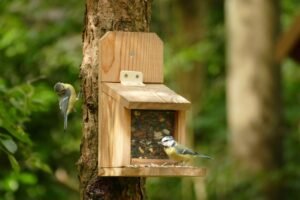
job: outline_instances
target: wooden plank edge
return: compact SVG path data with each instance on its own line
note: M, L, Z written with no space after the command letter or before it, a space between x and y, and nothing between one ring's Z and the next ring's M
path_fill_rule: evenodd
M129 109L138 109L157 110L188 110L191 106L191 105L190 101L186 100L186 102L182 103L181 102L177 103L171 102L130 102L125 98L121 95L116 92L115 90L111 89L106 83L102 84L102 92L111 97L126 108Z
M152 110L189 110L187 109L191 106L190 105L189 103L166 103L148 102L128 102L128 104L126 104L126 108L131 109L135 109Z
M99 168L98 175L101 176L113 176L140 177L180 177L184 176L189 177L205 177L206 173L206 168L194 167L173 166L173 167L169 166L151 167L136 167L132 166L134 167L121 167L103 168Z
M158 165L162 165L166 163L169 165L176 164L176 162L172 160L168 159L149 159L141 158L143 159L139 158L131 158L131 164L134 165L149 165L149 163Z

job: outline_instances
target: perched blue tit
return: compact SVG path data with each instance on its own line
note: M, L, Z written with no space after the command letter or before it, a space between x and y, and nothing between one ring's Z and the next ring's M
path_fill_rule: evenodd
M59 107L63 115L64 119L64 130L68 129L67 128L68 115L73 111L75 103L77 100L76 93L74 87L70 84L58 82L54 85L54 89L55 91L59 97Z
M161 143L164 147L164 149L169 158L178 162L187 163L185 162L190 162L192 159L197 157L202 158L206 158L211 159L211 157L197 153L186 147L177 143L172 136L166 136L161 139Z

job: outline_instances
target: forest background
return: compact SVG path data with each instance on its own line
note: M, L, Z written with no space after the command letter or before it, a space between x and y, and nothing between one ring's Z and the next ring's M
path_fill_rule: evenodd
M83 1L68 0L64 1L14 0L1 0L0 6L0 200L28 199L33 200L61 199L70 200L79 199L79 195L76 163L79 157L81 134L81 105L77 105L77 112L70 115L68 131L63 133L63 120L58 108L58 100L52 86L59 81L73 83L78 90L80 86L78 75L82 57L82 35L85 5ZM229 129L227 123L226 84L227 79L226 72L226 46L225 9L223 0L202 1L192 0L188 4L182 0L153 1L152 10L151 31L157 33L164 42L165 83L174 90L193 101L188 125L189 135L189 145L214 157L213 162L203 162L199 165L207 167L209 172L205 180L197 178L148 178L146 186L149 199L168 199L170 193L176 199L198 199L203 196L209 199L252 199L258 196L263 179L242 179L235 176L236 167L228 150L231 146L228 141ZM275 176L283 180L283 191L292 199L300 199L300 161L299 157L300 147L300 65L287 57L281 64L284 129L283 148L283 165ZM300 2L296 0L282 0L278 14L281 24L281 31L287 30L300 11Z

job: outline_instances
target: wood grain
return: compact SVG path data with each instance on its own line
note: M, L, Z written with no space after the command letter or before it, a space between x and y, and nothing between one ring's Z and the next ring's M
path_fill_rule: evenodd
M118 103L111 97L103 93L101 96L101 109L102 113L100 130L101 134L99 134L99 167L114 167L125 166L130 164L130 129L130 111Z
M186 133L186 111L178 111L177 113L175 127L175 131L174 136L178 143L185 145L188 143L186 143L187 138Z
M190 102L183 97L177 94L166 86L162 84L147 84L144 86L124 86L119 83L103 83L102 91L115 99L128 109L148 109L171 110L186 110L190 106Z
M112 168L100 168L99 172L99 176L130 176L134 177L139 176L154 176L152 177L160 176L167 176L171 177L182 176L191 176L204 177L206 173L206 168L192 167L179 167L173 166L175 167L169 166L164 166L166 167L160 166L162 167L132 167Z
M186 119L185 110L190 106L190 102L161 83L163 82L163 42L153 33L113 32L109 32L100 39L99 50L100 63L99 68L101 77L99 83L100 100L99 105L99 116L100 120L99 129L99 161L98 166L99 172L99 176L198 176L204 176L206 171L205 168L169 166L161 166L164 162L171 163L173 161L166 159L132 159L130 154L131 146L131 120L130 109L137 109L168 110L177 110L174 137L181 143L185 144L185 129ZM143 86L125 86L119 83L120 70L125 70L142 71L144 78L144 83L150 83ZM150 164L161 164L154 167Z
M148 164L149 166L150 162L152 164L162 165L166 163L171 164L176 164L176 162L172 160L168 159L144 159L136 158L132 158L131 160L131 164L134 165L144 165Z
M119 74L121 70L126 70L139 71L143 73L145 83L163 83L163 43L159 37L154 33L132 32L119 32L115 31L113 32L108 32L100 39L99 46L99 57L100 63L99 68L102 82L120 82Z

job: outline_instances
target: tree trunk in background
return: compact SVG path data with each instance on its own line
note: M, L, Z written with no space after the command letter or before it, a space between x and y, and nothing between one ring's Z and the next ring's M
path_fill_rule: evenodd
M177 45L179 49L183 49L200 42L205 34L205 20L208 15L208 1L198 0L192 0L188 1L182 0L175 0L175 14L178 19L173 21L179 21L175 38L178 37L176 46ZM192 65L189 70L182 66L174 70L176 85L179 90L178 92L190 100L193 106L189 109L188 116L187 146L193 147L194 135L194 130L192 122L199 114L201 107L201 101L205 80L204 82L206 71L202 63L195 61L190 64ZM193 188L195 189L195 194L197 199L206 199L204 178L193 179L189 178L184 178L182 184L182 197L186 199L192 199L193 195ZM193 187L193 181L195 186Z
M174 11L178 22L176 37L175 35L176 41L175 48L183 49L200 42L203 37L205 33L205 29L204 22L207 15L207 1L192 0L187 3L185 0L175 0L176 6ZM201 98L205 75L205 69L201 63L194 61L191 65L190 69L186 69L183 67L174 70L176 80L176 84L179 88L181 94L182 94L190 100L192 104L193 116L198 115L200 110L199 102L201 101Z
M269 175L281 166L282 158L282 135L281 92L280 83L281 85L280 67L275 65L274 56L275 45L279 24L278 1L274 0L228 0L226 3L227 36L228 44L227 48L228 68L227 90L228 104L228 119L230 131L229 141L230 141L231 152L239 167L238 173L248 175ZM274 182L270 181L266 181L262 189L262 196L266 199L278 199L280 190Z
M135 200L144 199L144 179L140 178L114 178L110 177L102 178L97 176L98 172L97 164L98 162L98 82L98 67L99 63L98 56L98 40L108 31L115 30L148 32L149 28L151 12L151 0L134 0L130 1L122 0L86 0L85 26L83 34L83 59L81 67L80 77L82 81L83 109L83 135L81 145L81 155L78 164L81 199L86 200L106 199L110 200L117 199Z

